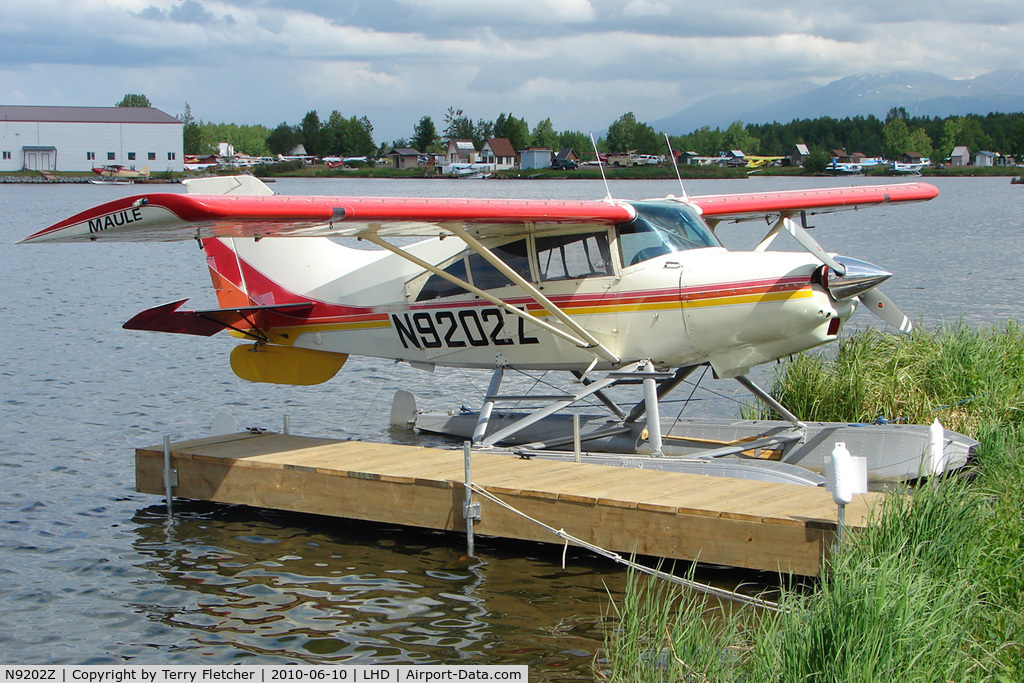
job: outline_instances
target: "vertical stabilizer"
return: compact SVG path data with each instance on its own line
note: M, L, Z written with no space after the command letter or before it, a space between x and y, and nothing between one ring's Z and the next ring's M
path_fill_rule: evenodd
M259 304L249 294L241 262L233 246L234 239L211 238L202 241L202 245L207 257L207 263L218 302L220 307L225 308L245 307Z
M243 307L262 303L251 296L247 285L242 262L237 251L236 239L213 239L202 240L202 246L205 251L213 285L219 304L223 308ZM188 179L183 181L189 194L247 195L254 196L267 196L275 194L265 183L252 176L220 176L216 177Z

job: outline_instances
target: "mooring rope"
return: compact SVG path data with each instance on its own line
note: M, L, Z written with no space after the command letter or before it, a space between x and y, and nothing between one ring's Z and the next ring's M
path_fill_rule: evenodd
M701 593L731 600L775 612L789 612L788 608L782 606L775 602L716 587L645 566L623 557L617 553L603 548L578 538L561 529L557 529L532 517L477 485L468 483L470 489L498 505L542 527L565 541L563 552L562 565L564 570L567 549L569 542L644 574L670 582Z
M395 360L391 365L386 377L378 386L378 388L372 399L367 404L366 410L362 415L354 430L354 434L358 434L362 424L373 408L377 400L385 387L390 381L400 361Z

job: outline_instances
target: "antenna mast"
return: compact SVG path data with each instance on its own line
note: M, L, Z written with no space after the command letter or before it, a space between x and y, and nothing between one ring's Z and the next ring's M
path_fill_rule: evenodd
M612 201L612 196L606 175L605 174L603 165L601 161L596 142L593 132L591 130L590 136L594 150L596 159L606 190L605 201Z
M668 133L664 133L668 150L670 156L680 185L681 193L681 199L688 202L688 196L683 183L677 161L676 157L672 148Z

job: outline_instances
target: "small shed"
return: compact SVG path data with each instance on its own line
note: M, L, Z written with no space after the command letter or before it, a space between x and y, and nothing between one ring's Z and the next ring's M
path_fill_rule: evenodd
M520 152L520 167L522 170L537 169L547 169L551 167L552 163L552 151L548 149L531 147Z
M806 158L810 155L810 151L807 145L803 143L796 143L790 154L790 164L796 166L801 166Z
M951 166L958 167L967 166L970 164L971 156L970 149L966 146L957 146L953 148L950 157L950 162Z
M391 161L391 163L396 170L401 170L415 168L419 167L419 160L420 154L416 149L410 148L394 148L386 155Z
M973 162L976 167L991 167L996 165L997 154L990 151L980 151L973 155Z

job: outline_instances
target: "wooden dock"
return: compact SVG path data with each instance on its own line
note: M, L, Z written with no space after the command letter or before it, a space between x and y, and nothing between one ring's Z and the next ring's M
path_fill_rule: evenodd
M472 482L534 519L598 546L627 555L637 554L804 575L816 575L836 536L837 510L830 493L819 488L525 458L483 451L472 453ZM464 459L462 451L273 434L242 433L171 444L171 462L179 477L173 496L457 532L464 531ZM554 543L563 542L540 525L477 494L482 516L473 529L479 535ZM137 491L164 495L164 446L136 449ZM846 509L847 528L862 527L881 494L858 495Z

